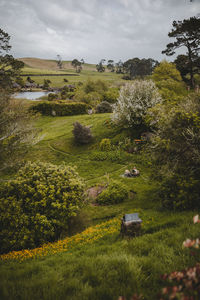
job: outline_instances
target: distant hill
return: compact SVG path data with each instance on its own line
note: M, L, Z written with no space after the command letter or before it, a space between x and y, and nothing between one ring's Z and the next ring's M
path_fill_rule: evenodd
M39 69L60 70L57 65L57 61L56 60L52 60L35 58L21 58L17 59L24 62L26 67L35 68ZM63 61L63 70L67 69L68 70L74 70L74 69L71 64L71 61ZM96 70L95 65L93 64L87 64L87 63L83 65L83 69L92 71Z

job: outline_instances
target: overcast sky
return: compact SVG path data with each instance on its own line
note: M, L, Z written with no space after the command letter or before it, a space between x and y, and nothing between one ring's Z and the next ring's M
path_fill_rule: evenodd
M200 0L193 0L193 4L188 0L0 0L0 27L11 35L12 54L16 57L35 57L56 59L57 54L61 55L63 59L68 60L84 58L86 62L96 63L101 59L126 60L133 57L146 58L150 57L159 60L165 57L160 53L170 41L167 35L171 28L173 20L182 20L200 13Z

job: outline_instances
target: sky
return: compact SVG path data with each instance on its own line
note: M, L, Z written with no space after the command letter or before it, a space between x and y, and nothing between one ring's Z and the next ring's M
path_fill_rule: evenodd
M173 20L182 20L197 15L200 11L200 0L181 0L0 0L0 28L7 32L11 37L10 43L12 46L11 54L16 58L23 57L34 57L50 59L56 59L59 53L63 60L82 59L90 63L97 63L102 59L112 59L116 62L120 60L125 61L131 58L137 57L142 58L152 58L160 61L166 57L160 53L172 39L168 38L168 33L171 29ZM178 53L184 53L184 48Z

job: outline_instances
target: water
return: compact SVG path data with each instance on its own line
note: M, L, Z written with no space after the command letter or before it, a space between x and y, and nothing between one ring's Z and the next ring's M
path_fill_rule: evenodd
M43 96L47 95L51 92L44 91L32 92L25 91L27 92L20 92L16 94L14 94L14 98L21 98L25 99L23 98L30 100L39 100L37 99Z

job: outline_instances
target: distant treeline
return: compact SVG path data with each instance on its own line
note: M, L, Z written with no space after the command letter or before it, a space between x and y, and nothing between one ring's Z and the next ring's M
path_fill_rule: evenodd
M79 74L24 74L20 75L26 77L28 76L32 76L30 77L35 76L79 76Z

